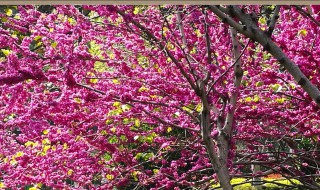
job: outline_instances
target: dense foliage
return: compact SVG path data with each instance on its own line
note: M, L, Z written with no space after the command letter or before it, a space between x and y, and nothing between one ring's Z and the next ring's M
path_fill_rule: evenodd
M319 189L316 179L319 174L319 135L320 73L319 6L177 6L173 5L159 6L135 6L131 5L107 6L92 5L88 6L34 6L0 6L0 86L0 188L21 188L28 185L35 189L182 189L191 187L205 189L219 180L225 189L230 189L230 178L235 177L257 177L279 172L289 180L296 179L301 182L292 184L305 188ZM260 171L251 170L251 165L260 166Z

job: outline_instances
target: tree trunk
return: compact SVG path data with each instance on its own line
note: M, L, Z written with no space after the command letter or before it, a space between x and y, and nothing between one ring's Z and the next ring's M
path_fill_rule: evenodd
M230 178L229 171L227 165L227 160L222 158L217 155L216 149L213 141L209 135L210 133L210 115L210 111L206 110L204 106L203 109L201 113L201 127L202 137L208 153L213 168L216 173L219 180L221 186L223 190L231 190L233 189L230 182Z
M258 190L262 190L262 184L261 177L254 176L253 179L252 185ZM258 165L252 164L252 171L253 173L257 173L257 172L261 171L260 166L261 165Z
M217 175L220 182L220 186L221 186L223 190L232 190L233 188L230 182L231 178L230 180L230 177L228 168L225 163L224 165L221 165L221 168L217 171Z

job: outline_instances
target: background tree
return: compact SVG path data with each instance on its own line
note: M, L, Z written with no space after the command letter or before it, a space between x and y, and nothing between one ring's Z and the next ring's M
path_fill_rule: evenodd
M289 180L296 179L301 183L292 182L293 186L312 189L320 188L315 180L319 173L319 128L318 124L319 84L318 65L320 57L318 34L319 23L318 6L280 6L135 6L131 5L107 6L1 6L0 44L1 48L0 78L1 92L0 155L1 187L19 188L30 184L38 188L135 189L153 189L208 188L218 179L223 189L232 189L230 178L238 176L250 177L265 176L271 173L280 173ZM247 167L251 165L260 165L261 171L253 172Z

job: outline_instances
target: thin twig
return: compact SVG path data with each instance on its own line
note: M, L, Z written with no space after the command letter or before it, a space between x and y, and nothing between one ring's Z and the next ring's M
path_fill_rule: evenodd
M185 33L184 28L182 24L182 21L181 14L178 10L177 15L177 22L181 36L183 45L185 47L187 47L187 42ZM195 81L199 79L199 77L195 71L194 70L191 64L192 61L195 61L190 55L185 53L185 48L181 47L180 48L183 52L186 57L186 59L190 68L190 72L191 72L193 76Z
M160 42L158 38L157 38L145 27L138 22L134 20L131 20L132 25L133 24L141 30L141 32L145 33L148 37L150 42L154 41L158 45L160 49L163 49L168 56L178 68L179 69L181 73L191 86L193 90L197 91L197 87L194 82L190 77L181 64L173 55L165 45ZM126 16L126 15L123 11L117 10L117 13L121 15L121 16L125 18Z
M320 27L320 22L318 21L312 16L304 10L299 6L295 5L294 7L304 16L310 18L316 25Z
M143 109L140 110L142 111L148 115L156 119L163 124L169 125L174 127L177 128L184 129L192 131L199 132L199 130L192 128L184 127L171 123L167 122L164 120L158 117L151 114L147 111ZM86 85L82 84L77 84L77 85L85 88L95 92L99 93L103 95L106 95L106 93L102 91L98 90ZM118 96L116 96L112 99L122 102ZM134 105L127 102L124 102L127 104L133 107L135 107ZM137 101L135 102L140 102L136 100L132 100L132 102Z
M215 84L228 72L231 68L235 66L236 62L237 63L244 53L249 44L251 40L249 40L238 57L234 62L234 63L229 66L225 71L224 73L223 73L214 81L209 89L207 94L209 94Z
M273 17L271 19L269 26L268 33L270 37L272 33L275 28L275 25L277 20L279 16L280 9L280 5L277 5L274 12Z
M211 47L211 45L208 26L206 19L207 17L207 11L203 10L204 14L205 14L204 25L205 31L205 35L207 51L207 63L208 65L212 64ZM207 75L205 79L204 78L204 83L207 84L211 76L211 70L208 70L207 73Z
M199 130L197 129L185 127L180 126L176 124L170 123L156 116L151 114L151 113L147 111L142 108L140 110L144 112L146 114L153 118L157 119L159 122L163 124L172 126L176 128L184 129L192 131L199 133ZM125 103L133 107L137 107L136 106L130 103L127 102Z

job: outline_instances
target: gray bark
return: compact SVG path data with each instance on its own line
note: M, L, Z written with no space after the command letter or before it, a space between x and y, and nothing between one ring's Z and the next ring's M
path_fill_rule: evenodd
M232 131L232 127L234 123L234 108L236 104L237 100L238 92L238 88L240 87L243 73L241 66L241 60L238 58L240 57L239 44L237 37L237 31L230 27L233 49L233 54L235 62L234 67L234 85L236 89L231 95L229 104L232 108L228 112L225 119L225 123L222 123L218 118L217 124L219 133L216 139L217 147L213 140L209 135L211 131L210 130L210 106L207 98L207 94L203 80L197 80L198 91L202 102L202 108L200 121L201 127L201 132L202 138L206 147L212 165L218 177L221 187L225 190L229 190L233 189L230 180L231 180L230 175L227 164L228 159L228 155L230 147L229 145ZM219 116L222 117L222 115Z
M220 184L221 187L225 190L231 190L233 189L230 183L230 178L229 171L227 165L227 159L224 158L226 157L222 157L217 154L216 147L214 142L210 136L210 107L208 103L206 93L204 87L204 82L201 80L198 81L199 90L201 93L201 97L203 109L202 108L200 121L201 132L202 138L206 147L212 166L216 173L218 177ZM228 147L223 147L226 148Z

